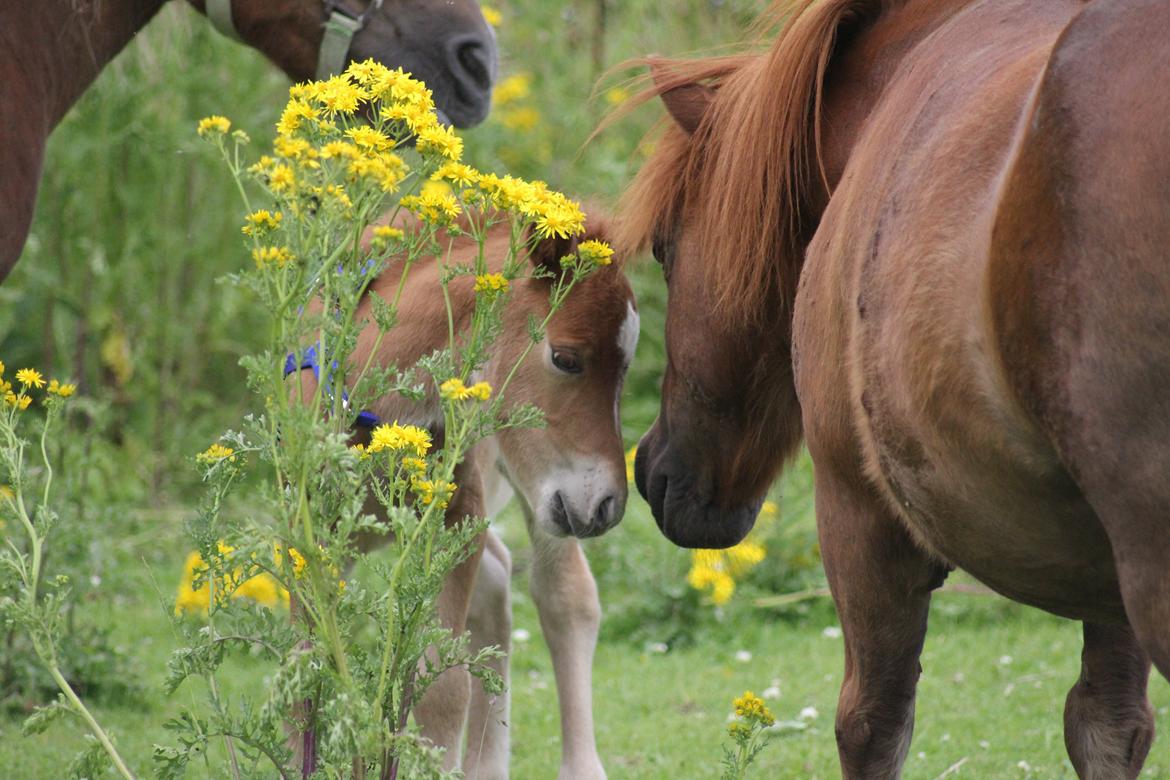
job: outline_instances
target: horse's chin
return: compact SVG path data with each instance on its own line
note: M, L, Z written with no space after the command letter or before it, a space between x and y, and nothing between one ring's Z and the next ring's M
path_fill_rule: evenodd
M665 537L677 546L694 549L721 549L731 547L743 540L752 528L763 500L736 507L721 507L701 498L692 490L683 474L671 471L662 458L652 466L648 436L639 447L635 462L635 481L639 491L649 504L657 525Z
M654 513L655 520L662 534L677 546L694 549L720 549L732 547L742 541L751 530L759 511L759 505L733 508L726 508L709 505L702 506L687 497L675 501L668 495L664 511Z

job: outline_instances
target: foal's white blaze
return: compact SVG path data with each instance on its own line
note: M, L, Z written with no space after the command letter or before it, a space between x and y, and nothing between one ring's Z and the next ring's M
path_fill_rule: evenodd
M618 333L617 344L619 351L622 356L622 378L631 363L636 350L640 332L640 317L631 300L627 305L627 312ZM623 383L619 381L615 392L614 405L614 421L620 436L621 429L620 416L620 400Z
M626 316L620 328L618 336L618 346L623 356L623 368L629 367L636 350L640 331L640 317L632 302L628 302Z

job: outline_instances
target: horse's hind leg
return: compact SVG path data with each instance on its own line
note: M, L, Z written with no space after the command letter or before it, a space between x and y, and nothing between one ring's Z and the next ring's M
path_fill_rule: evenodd
M1138 777L1154 737L1153 713L1146 695L1150 662L1128 625L1110 626L1085 623L1081 677L1068 694L1065 709L1065 740L1069 755L1079 776L1087 780L1109 780Z
M836 734L843 777L849 780L876 780L899 777L912 738L916 688L921 669L919 659L925 636L931 591L943 581L947 570L922 552L876 498L832 477L818 464L816 475L816 503L823 562L842 625L845 644L845 672L836 719Z
M476 578L468 620L468 629L471 635L470 649L474 653L485 647L496 646L504 655L488 663L503 678L505 686L509 686L509 659L512 624L511 591L511 557L503 542L490 530L486 536L485 549ZM507 687L499 696L489 696L478 682L473 680L467 727L467 746L463 768L467 780L501 780L508 777L510 745L509 733L510 693Z

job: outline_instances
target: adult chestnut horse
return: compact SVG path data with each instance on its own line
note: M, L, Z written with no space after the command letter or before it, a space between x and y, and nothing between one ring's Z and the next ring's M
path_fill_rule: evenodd
M235 35L267 56L297 82L317 74L319 55L334 54L339 71L347 59L373 59L411 72L434 90L436 105L455 126L468 127L485 119L498 60L494 35L474 0L217 0L210 2L222 27L230 24ZM16 263L30 227L46 142L52 130L105 66L158 11L167 0L39 0L35 2L4 2L0 7L0 282ZM334 38L324 50L326 27L353 30L352 38L339 45ZM189 0L200 11L206 10L205 0Z
M1011 598L1085 623L1082 674L1065 702L1067 751L1082 778L1135 777L1155 732L1146 690L1151 656L1161 674L1170 676L1170 88L1170 3L1151 0L808 0L774 9L787 22L771 50L758 56L657 64L655 88L674 120L628 193L626 245L652 244L668 283L667 362L661 414L638 448L636 479L666 537L685 547L727 546L745 536L769 481L803 436L814 461L818 524L824 564L844 629L846 668L835 727L844 776L852 778L898 777L908 748L931 590L957 565Z

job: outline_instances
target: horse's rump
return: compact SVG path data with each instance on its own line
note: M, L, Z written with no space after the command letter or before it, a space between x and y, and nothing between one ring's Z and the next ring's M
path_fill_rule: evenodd
M1114 619L1122 614L1109 541L1092 507L1085 501L1058 448L1003 362L1013 349L1018 363L1029 364L1031 345L1015 341L1006 350L992 316L1006 301L1027 311L1035 302L1016 285L990 275L993 229L1008 223L1036 227L1052 203L1024 197L1008 207L1000 198L1016 169L1016 150L1029 125L1031 104L1061 30L1081 7L1075 3L975 3L931 33L903 59L859 138L808 253L797 308L796 348L803 354L800 389L811 448L856 448L870 478L921 545L939 557L965 568L1009 596L1067 615ZM854 421L848 435L827 443L815 416L831 407ZM1038 239L995 260L1018 268L1041 267L1045 243ZM1047 267L1037 275L1050 281Z

